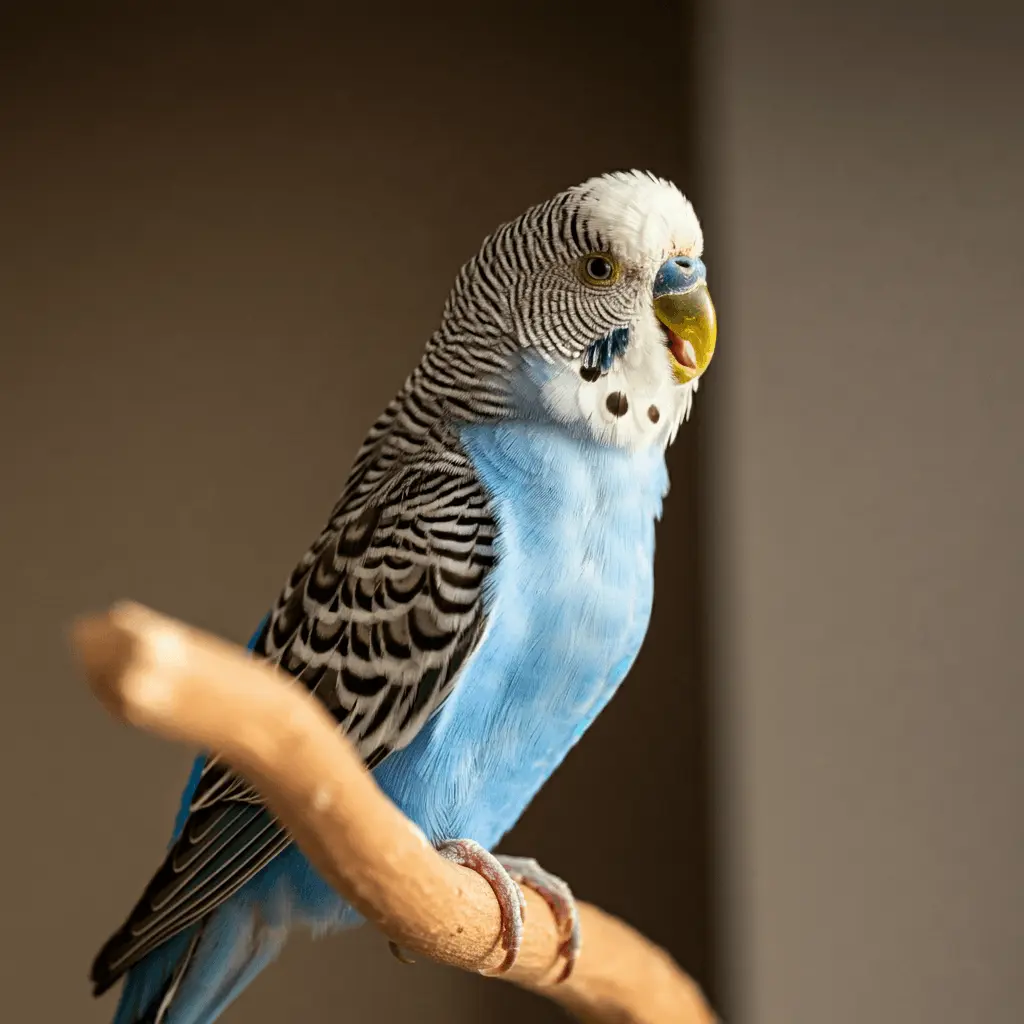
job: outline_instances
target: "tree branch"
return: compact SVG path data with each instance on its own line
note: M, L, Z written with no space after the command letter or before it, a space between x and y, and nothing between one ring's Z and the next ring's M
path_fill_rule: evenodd
M318 871L370 921L401 948L465 970L489 970L501 963L499 907L488 884L476 872L449 863L436 854L420 830L385 797L323 707L293 678L232 645L135 604L121 603L104 615L77 621L72 639L94 693L115 718L170 739L216 751L257 789ZM585 1021L622 1024L710 1024L715 1019L694 982L681 972L669 956L624 923L587 904L579 904L584 950L570 979L557 985L559 940L552 915L541 897L526 889L528 907L522 952L507 979L553 999Z

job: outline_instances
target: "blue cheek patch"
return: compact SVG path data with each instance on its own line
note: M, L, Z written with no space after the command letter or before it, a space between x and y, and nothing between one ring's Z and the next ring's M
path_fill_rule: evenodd
M629 344L629 328L621 327L613 330L605 337L595 342L588 347L583 356L583 367L590 369L600 369L601 373L609 372L616 358L624 354Z

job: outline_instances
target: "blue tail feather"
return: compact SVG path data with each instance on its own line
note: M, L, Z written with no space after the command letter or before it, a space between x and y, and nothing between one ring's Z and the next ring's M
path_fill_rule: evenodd
M286 937L284 906L280 902L276 913L265 905L257 907L252 899L235 897L220 907L207 919L171 939L134 966L127 975L113 1024L211 1024L271 960L280 952Z
M264 917L265 907L258 908L248 901L229 901L213 915L197 949L194 961L185 975L167 1017L167 1024L206 1024L215 1020L233 1002L264 967L278 955L285 941L287 930L283 923L270 925Z
M211 1024L267 964L278 954L285 940L288 913L283 888L264 885L241 891L206 917L173 936L128 970L112 1024ZM189 815L190 805L207 759L201 753L193 763L173 829L172 846L181 834ZM253 650L270 616L265 617L246 646ZM260 907L255 905L252 895L263 897Z
M169 940L146 957L129 972L126 978L114 1018L113 1024L149 1024L156 1021L157 1011L189 950L196 932L201 927L197 924Z

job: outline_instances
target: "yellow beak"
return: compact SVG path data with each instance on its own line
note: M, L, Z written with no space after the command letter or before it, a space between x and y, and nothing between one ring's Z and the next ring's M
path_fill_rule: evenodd
M716 312L706 283L702 281L686 291L661 295L654 300L654 309L658 318L668 331L670 355L674 375L681 385L699 378L707 368L714 353L717 336Z

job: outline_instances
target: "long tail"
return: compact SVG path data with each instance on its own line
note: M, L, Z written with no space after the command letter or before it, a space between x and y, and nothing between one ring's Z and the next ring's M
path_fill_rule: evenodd
M211 1024L256 976L280 952L288 929L267 923L266 909L240 892L207 917L154 950L130 970L126 978L113 1024Z

